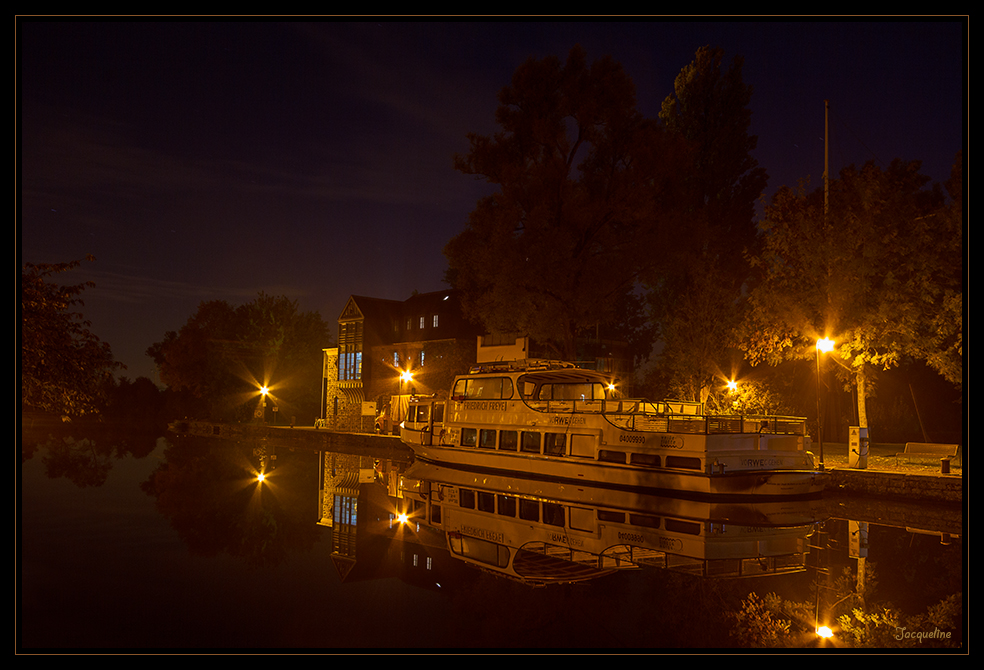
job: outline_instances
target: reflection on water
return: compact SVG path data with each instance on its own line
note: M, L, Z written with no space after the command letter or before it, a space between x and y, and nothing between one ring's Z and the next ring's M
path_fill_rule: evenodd
M962 645L962 535L960 511L866 501L816 500L741 504L700 502L466 472L400 458L330 452L258 439L227 440L170 436L133 452L119 439L45 437L23 441L21 636L25 648L269 648L693 648L862 646L955 647ZM832 638L817 638L816 628L829 625Z
M661 497L629 491L550 483L521 477L478 474L420 462L412 464L402 479L400 491L410 523L417 521L444 532L451 556L470 565L535 586L574 582L603 576L618 570L661 568L703 577L731 578L782 574L804 570L809 539L821 515L821 503L816 500L747 503L711 503Z

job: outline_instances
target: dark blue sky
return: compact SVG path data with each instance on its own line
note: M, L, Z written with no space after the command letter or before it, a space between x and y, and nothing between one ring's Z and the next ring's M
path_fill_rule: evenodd
M19 236L21 262L63 262L94 254L98 260L60 279L66 284L92 278L98 286L85 292L84 313L132 377L156 377L145 349L185 323L203 300L251 301L259 291L287 296L333 323L351 293L394 299L443 288L443 244L460 231L484 187L452 169L452 155L467 150L466 132L493 133L496 95L526 57L565 56L579 42L591 60L611 54L634 79L642 112L654 117L680 71L704 44L744 58L743 79L753 87L751 132L759 137L755 157L770 175L768 192L808 177L818 184L823 169L824 99L831 100L830 155L832 174L848 163L922 160L924 174L943 182L966 138L967 26L957 17L940 19L710 21L650 18L612 22L440 21L83 21L22 20L18 34L22 194Z

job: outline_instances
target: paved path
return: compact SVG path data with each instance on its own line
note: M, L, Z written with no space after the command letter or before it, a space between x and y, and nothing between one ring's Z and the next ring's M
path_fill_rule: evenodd
M923 474L941 474L941 464L939 458L915 457L907 462L907 458L900 458L896 465L896 454L904 450L904 444L889 444L885 445L873 445L869 450L867 469L896 472L909 472ZM825 442L823 446L825 469L849 467L847 443L831 443ZM960 457L951 462L950 475L962 475L962 465ZM819 457L819 447L818 443L813 443L811 450L815 455Z

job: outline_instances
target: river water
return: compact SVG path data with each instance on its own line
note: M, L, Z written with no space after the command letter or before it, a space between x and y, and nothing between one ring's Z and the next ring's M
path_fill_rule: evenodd
M255 440L114 434L97 437L24 435L22 442L19 535L19 648L23 653L71 651L444 651L644 651L842 647L854 645L963 649L964 552L961 510L899 503L827 500L777 505L718 506L647 497L550 490L524 496L524 484L425 468L391 455L331 453ZM511 576L473 565L449 550L448 534L456 551L466 545L523 544L523 564ZM435 524L427 508L401 525L396 512L412 508L413 497L440 500L445 515ZM531 522L523 513L535 497L544 515ZM831 623L835 637L822 641L813 631L821 623ZM471 500L499 500L484 518ZM619 539L602 554L592 542L608 536ZM836 622L856 609L867 618Z

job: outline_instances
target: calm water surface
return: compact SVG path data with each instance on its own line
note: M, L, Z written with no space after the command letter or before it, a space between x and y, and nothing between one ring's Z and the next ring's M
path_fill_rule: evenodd
M502 482L391 459L278 446L267 441L133 436L77 438L25 435L22 446L20 528L20 644L23 651L128 649L132 650L615 649L663 650L732 648L750 644L735 631L734 616L751 593L805 604L819 621L862 584L869 603L886 604L906 616L919 615L948 596L963 594L963 550L960 512L880 504L860 508L831 502L724 508L649 497L538 489L537 521L529 521L530 498L523 482ZM438 523L464 531L452 534L452 546L495 564L495 543L526 544L521 573L545 582L558 575L574 583L535 585L474 567L450 552L444 528L431 522L435 506L444 512ZM394 515L423 491L440 504L427 509L420 502L410 524L401 525ZM619 538L600 560L591 537ZM814 628L802 608L792 615L794 630ZM816 646L816 638L802 632L802 647ZM499 506L480 512L485 498Z

